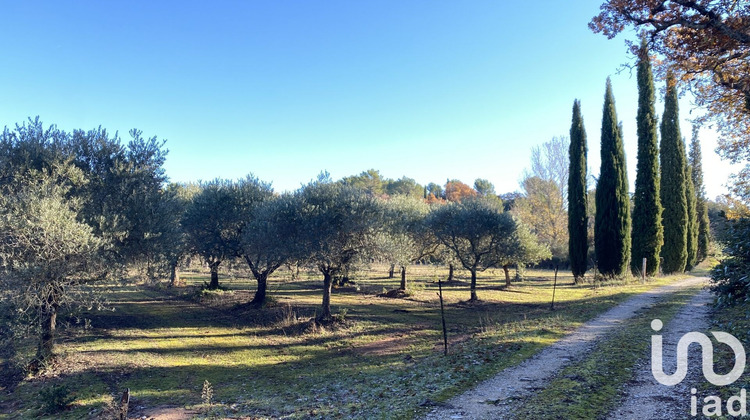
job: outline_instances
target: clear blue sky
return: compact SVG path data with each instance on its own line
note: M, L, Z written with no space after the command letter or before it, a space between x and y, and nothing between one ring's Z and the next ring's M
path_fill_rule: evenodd
M126 138L131 127L168 141L167 173L173 181L240 177L250 172L273 184L276 190L293 190L327 169L335 179L373 168L392 179L406 175L423 184L457 178L471 184L475 178L488 178L500 193L517 190L521 173L529 165L530 147L568 133L573 99L581 99L589 143L589 161L593 174L598 173L599 134L605 79L612 76L619 118L623 121L631 186L635 179L635 117L637 98L635 75L617 73L618 66L628 61L622 37L611 41L588 30L587 22L597 13L601 0L516 2L494 1L245 1L48 1L0 2L3 20L0 30L0 125L11 126L35 115L64 129L104 127ZM715 135L702 132L706 184L710 197L723 192L729 167L715 156ZM683 101L682 116L688 117L689 102ZM690 125L683 123L683 135L690 137Z

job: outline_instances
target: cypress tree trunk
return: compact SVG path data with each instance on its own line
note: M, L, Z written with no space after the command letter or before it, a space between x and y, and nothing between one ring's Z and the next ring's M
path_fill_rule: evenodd
M601 168L596 193L595 246L595 250L598 268L603 275L613 277L622 275L627 270L630 254L630 208L626 168L621 129L618 125L610 78L607 79L602 125L601 140Z
M685 177L687 172L683 142L680 134L677 96L674 76L670 74L667 79L667 92L665 100L665 109L661 125L661 149L660 153L661 175L661 199L663 206L664 247L661 254L663 258L663 272L667 274L684 271L687 263L687 240L688 208L686 192L687 185Z
M634 204L632 219L633 226L632 235L631 270L634 275L641 275L643 257L647 260L647 269L645 275L652 276L658 273L661 249L664 241L662 223L662 208L660 196L659 163L659 153L657 133L657 119L654 105L655 101L653 77L646 43L644 38L642 41L637 72L639 93L637 120L638 150L637 159L637 173L635 185Z
M573 107L573 114L570 132L569 160L570 162L568 184L568 219L569 241L569 256L572 273L576 283L584 276L587 269L588 244L587 231L588 218L587 209L587 183L586 179L587 173L587 153L586 134L580 109L580 102L575 99ZM508 271L505 265L506 283L510 284Z
M215 290L219 288L219 281L218 270L220 263L221 262L213 262L209 264L211 277L210 278L210 283L208 288L211 290Z
M406 276L406 268L405 266L401 266L401 281L400 290L404 290L405 291L407 287Z
M475 302L473 301L478 301L477 293L476 292L476 279L477 275L476 272L476 268L472 268L470 271L471 273L471 283L470 287L471 295L470 301Z

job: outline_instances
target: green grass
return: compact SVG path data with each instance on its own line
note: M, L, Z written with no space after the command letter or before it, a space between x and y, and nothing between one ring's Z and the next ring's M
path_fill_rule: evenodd
M210 382L214 391L212 413L219 415L287 416L292 418L413 417L425 401L443 401L503 369L515 365L624 299L676 278L658 278L649 282L611 285L572 284L572 276L561 273L557 285L555 311L549 310L553 284L551 271L527 270L527 279L506 290L501 270L485 272L478 280L480 303L471 305L462 303L469 298L468 281L444 288L450 344L450 356L443 357L436 278L447 274L441 267L417 266L408 268L413 293L406 299L376 298L375 294L398 287L399 278L387 279L387 267L377 267L356 277L357 287L335 290L332 299L334 313L346 314L346 324L337 328L311 330L309 321L319 310L322 281L313 273L305 273L301 279L293 282L285 271L273 278L269 291L273 302L265 309L253 309L241 304L250 301L255 284L242 271L221 279L226 292L205 295L197 302L195 288L207 279L205 273L187 273L182 276L189 286L175 291L139 286L118 286L108 293L114 312L90 313L91 330L70 328L60 332L58 364L41 375L23 380L10 395L5 390L0 397L0 411L8 418L39 418L39 391L53 385L67 385L76 397L70 409L49 418L95 418L123 388L131 388L131 407L173 405L207 412L200 395L205 380Z

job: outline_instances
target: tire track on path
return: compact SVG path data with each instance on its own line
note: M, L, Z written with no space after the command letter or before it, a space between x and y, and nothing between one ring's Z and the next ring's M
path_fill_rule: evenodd
M616 328L622 322L634 316L638 312L652 306L665 296L688 287L706 284L706 278L691 277L662 286L635 296L616 306L583 325L573 332L516 366L506 369L472 389L451 399L445 404L434 409L424 417L428 419L503 419L513 417L513 401L526 398L545 388L549 380L562 368L574 360L581 359L601 339Z
M682 382L673 386L665 386L656 381L651 371L650 353L636 364L636 368L638 373L626 390L625 399L622 404L607 416L608 419L625 420L650 418L655 419L672 419L689 418L691 389L701 382L701 360L699 348L691 345L688 358L688 374ZM654 334L661 334L663 338L663 368L665 373L673 373L676 369L676 353L677 343L684 334L694 331L705 332L709 327L710 304L714 298L709 290L704 289L694 296L661 331Z

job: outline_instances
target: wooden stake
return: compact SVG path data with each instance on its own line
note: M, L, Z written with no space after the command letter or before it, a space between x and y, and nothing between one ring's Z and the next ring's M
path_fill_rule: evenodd
M551 305L551 310L554 310L554 301L555 297L556 285L558 270L558 266L555 266L554 274L553 293Z
M438 278L439 292L440 307L441 313L442 327L444 342L444 353L446 357L448 354L448 348L447 331L445 318L444 311L444 307L442 289L442 282L439 276Z

